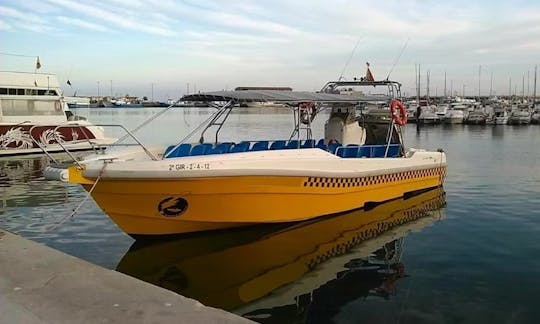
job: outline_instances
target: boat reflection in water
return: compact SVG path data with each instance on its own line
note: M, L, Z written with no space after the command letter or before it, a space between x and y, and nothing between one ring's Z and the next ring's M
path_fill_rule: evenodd
M42 181L42 168L49 163L46 157L36 158L0 159L0 215L6 211L9 207L38 207L56 205L65 203L67 196L66 184L58 182L46 182Z
M195 299L207 305L232 311L258 321L268 321L300 319L308 317L314 304L324 302L326 311L331 303L344 303L363 296L374 295L389 299L396 281L405 275L405 269L401 259L403 237L411 231L418 230L442 218L442 208L446 202L443 188L438 188L404 199L397 199L379 205L369 210L359 210L287 226L281 225L239 229L234 231L193 235L172 240L155 242L135 242L119 263L116 270Z

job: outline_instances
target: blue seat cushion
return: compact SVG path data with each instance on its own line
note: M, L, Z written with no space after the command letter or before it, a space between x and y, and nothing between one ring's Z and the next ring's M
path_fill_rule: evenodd
M337 150L336 155L337 155L344 158L356 158L358 153L359 147L360 146L355 145L352 145L344 147L339 147Z
M244 141L234 145L229 151L230 153L245 152L249 150L250 146L250 142Z
M284 140L277 140L273 142L270 147L270 150L274 150L283 149L286 147L286 141Z
M311 139L307 139L309 140L304 141L304 143L302 143L301 148L314 148L315 146L315 140Z
M204 155L206 154L208 150L212 148L212 144L208 143L202 143L204 144L199 144L194 146L191 150L190 155L193 156Z
M333 142L335 143L331 143L328 147L328 150L329 152L334 154L336 153L336 149L342 145L336 142Z
M290 140L287 144L286 148L289 149L295 149L299 148L299 141L297 140Z
M176 145L172 145L166 148L165 152L164 153L164 157L169 158L188 156L190 152L191 148L191 144L187 143L183 143L176 147Z
M267 141L259 141L255 143L251 149L253 151L258 151L267 150L268 148L269 142Z

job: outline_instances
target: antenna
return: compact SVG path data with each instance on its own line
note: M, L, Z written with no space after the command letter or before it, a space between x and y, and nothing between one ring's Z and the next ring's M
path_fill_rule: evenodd
M342 70L339 77L338 81L340 81L343 79L343 75L351 60L358 46L362 39L363 38L359 38L357 42L345 64L345 65Z
M399 60L408 44L410 38L407 38L407 39L401 49L392 66L386 78L386 80L388 80L390 75L395 67L399 61Z

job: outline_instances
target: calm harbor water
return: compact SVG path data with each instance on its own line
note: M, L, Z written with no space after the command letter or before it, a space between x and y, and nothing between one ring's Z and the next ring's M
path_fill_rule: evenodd
M537 297L540 293L540 126L487 126L443 125L418 128L414 125L406 125L404 135L406 147L442 148L447 152L448 174L443 192L433 191L405 200L396 200L367 211L361 210L294 226L267 226L201 235L193 235L174 240L151 242L136 242L118 229L90 198L73 218L66 219L86 195L80 187L42 179L41 168L46 162L45 158L0 159L0 227L89 261L142 279L199 300L208 305L222 308L265 323L536 323L540 318ZM287 111L255 109L232 115L222 133L222 140L273 139L289 138L293 118ZM210 116L212 108L172 109L137 133L143 142L151 144L172 143L180 139L200 122ZM80 109L76 112L97 123L121 123L131 129L162 109ZM322 137L324 116L319 116L313 132ZM118 130L110 129L112 135L121 136Z

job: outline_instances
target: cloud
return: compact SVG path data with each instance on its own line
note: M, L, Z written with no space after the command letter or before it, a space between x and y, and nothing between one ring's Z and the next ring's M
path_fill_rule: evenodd
M20 11L16 9L4 6L0 6L0 17L5 17L9 23L4 23L5 25L10 26L16 27L16 28L38 33L45 33L57 31L54 27L48 24L46 20L34 14Z
M223 77L243 83L241 78L266 80L270 76L287 80L299 80L305 88L318 87L326 77L333 77L340 72L358 39L362 39L345 72L347 78L364 74L366 61L370 62L377 76L385 77L406 39L411 39L391 76L396 79L414 82L414 63L421 63L424 70L432 69L432 83L436 85L437 73L446 69L451 74L471 76L476 66L501 66L501 71L518 74L536 64L540 53L540 4L530 1L519 4L499 1L494 2L415 0L369 2L365 1L336 0L331 3L319 0L305 1L275 0L207 0L203 1L187 0L44 0L4 0L0 6L0 30L56 31L49 37L56 36L63 31L72 33L87 30L98 32L114 32L130 43L103 37L100 41L106 43L111 56L123 56L127 45L140 48L136 62L144 62L148 72L160 77L177 68L171 80L189 70L193 79L198 74L210 76L219 73ZM3 36L15 46L21 41L13 31ZM71 53L74 44L58 44L58 52ZM126 68L128 78L139 79L134 73L147 73ZM124 57L115 70L124 69L121 65L132 66ZM91 33L80 33L78 39L93 37ZM51 40L40 36L45 43ZM461 81L454 75L455 84Z
M10 25L1 20L0 21L0 30L10 30L13 28Z
M113 25L123 28L140 31L145 33L163 36L170 36L175 35L175 32L165 27L149 23L142 19L134 19L127 16L128 15L114 13L110 10L103 9L96 6L88 5L69 0L46 0L55 4L77 12L81 14L105 21Z
M106 27L96 24L85 21L78 19L61 16L57 16L56 19L61 22L71 25L91 30L103 32L107 32L109 31Z
M1 6L0 7L0 16L17 20L22 22L31 23L44 24L45 20L34 14L33 14L26 12L22 12L18 10L9 7Z
M25 0L23 1L15 1L16 5L22 9L23 7L25 12L29 10L38 14L43 15L59 13L61 10L61 8L52 5L44 2L40 0Z

